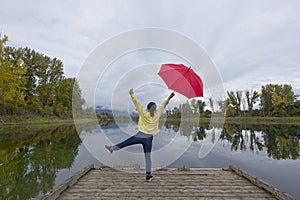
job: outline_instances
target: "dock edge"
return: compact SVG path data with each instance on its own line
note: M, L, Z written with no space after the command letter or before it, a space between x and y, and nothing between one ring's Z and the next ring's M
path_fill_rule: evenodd
M41 200L54 200L58 198L64 191L74 185L77 181L91 170L94 169L94 165L92 164L83 168L83 169L76 173L65 181L60 185L49 192L42 197Z
M270 184L256 177L241 169L231 165L228 167L238 175L243 177L258 187L263 189L278 199L283 200L293 200L297 199L287 193L283 192Z

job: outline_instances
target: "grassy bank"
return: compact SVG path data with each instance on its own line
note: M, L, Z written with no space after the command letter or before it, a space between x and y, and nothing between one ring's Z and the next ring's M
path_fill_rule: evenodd
M300 117L228 117L224 119L226 123L249 124L300 124Z
M225 123L238 124L300 124L300 117L226 117L225 119ZM211 120L211 118L200 118L199 122L202 123L209 123ZM216 117L215 121L218 121L218 117L217 119ZM224 119L220 118L219 120L221 121Z
M45 116L30 114L26 114L28 115L10 115L0 116L0 126L6 126L25 125L30 125L49 124L74 124L74 120L71 118L64 118L64 119L56 117L57 116ZM82 118L83 119L76 120L76 123L85 124L83 123L88 123L92 121L96 121L94 119Z
M45 124L56 124L58 123L63 124L67 124L74 123L73 119L69 118L70 119L63 119L53 116L48 116L30 115L7 115L3 116L0 116L0 125L4 126L23 125Z

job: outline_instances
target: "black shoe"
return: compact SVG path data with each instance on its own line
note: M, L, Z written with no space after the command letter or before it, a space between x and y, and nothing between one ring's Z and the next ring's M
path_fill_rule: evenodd
M152 181L153 177L152 175L146 175L146 181L148 182Z
M113 147L111 146L105 145L105 148L111 153L113 153Z

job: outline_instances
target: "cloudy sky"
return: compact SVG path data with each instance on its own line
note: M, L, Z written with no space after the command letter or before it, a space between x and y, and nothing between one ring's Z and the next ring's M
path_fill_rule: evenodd
M139 28L152 27L174 30L190 38L203 48L214 63L221 76L225 90L242 90L255 89L259 90L261 86L268 83L291 84L295 92L300 94L300 2L289 0L282 1L276 0L230 0L226 1L218 0L195 1L161 0L146 1L140 0L118 0L114 1L94 0L46 0L42 1L34 0L1 0L0 15L0 31L9 37L8 45L18 47L29 47L47 55L61 59L64 64L64 69L66 77L75 77L91 53L104 42L121 33ZM131 71L136 67L150 63L164 62L163 58L155 59L156 54L146 50L122 57L121 61L116 62L130 67L121 69L119 74L111 69L111 77L122 77L126 72ZM167 62L172 61L172 55L167 55ZM113 68L118 68L117 64L114 64ZM109 72L105 77L109 79ZM174 58L177 63L180 59ZM152 55L153 59L149 59Z

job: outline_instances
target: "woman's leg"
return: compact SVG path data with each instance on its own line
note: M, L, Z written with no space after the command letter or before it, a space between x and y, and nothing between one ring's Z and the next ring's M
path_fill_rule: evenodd
M146 175L151 175L151 159L152 143L153 137L151 134L151 136L144 138L143 146L145 158L146 168Z
M113 151L114 151L124 148L124 147L136 144L138 144L142 143L142 138L139 137L139 131L138 133L122 142L121 142L117 144L112 147Z

